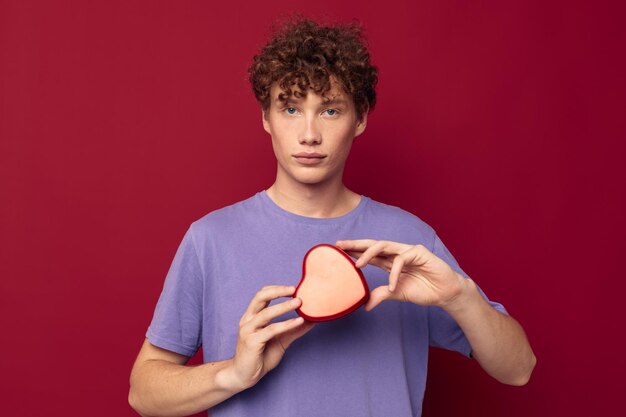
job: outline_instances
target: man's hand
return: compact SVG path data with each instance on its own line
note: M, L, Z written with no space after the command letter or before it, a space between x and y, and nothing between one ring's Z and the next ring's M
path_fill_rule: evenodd
M394 242L369 240L353 240L349 241L337 241L336 245L357 259L356 266L362 267L369 263L380 267L389 272L389 286L382 286L373 290L369 300L365 307L369 311L387 298L411 302L421 305L436 305L445 309L462 329L472 348L472 353L486 372L501 382L513 385L523 385L527 383L536 363L536 359L521 326L515 319L492 308L480 294L473 280L464 278L453 270L449 265L421 245L413 246Z
M411 302L420 305L436 305L442 307L446 307L453 303L462 293L467 284L462 276L453 270L448 264L421 245L411 245L388 241L363 240L336 241L336 245L357 259L356 266L360 268L369 263L378 266L390 273L388 286L381 286L372 291L369 300L365 306L366 311L370 311L384 300L391 299Z
M253 298L240 322L238 339L235 356L227 360L206 363L198 366L185 366L188 357L153 346L146 338L133 368L130 381L129 402L134 409L142 415L191 415L215 406L236 394L252 386L269 371L278 365L289 345L312 328L314 323L304 322L299 318L274 323L270 322L283 314L296 309L302 303L298 298L268 307L269 303L274 299L293 295L295 288L284 286L263 287Z
M268 307L271 301L278 298L292 296L296 288L292 286L266 286L256 293L239 323L239 332L235 355L232 361L232 370L231 374L237 387L243 389L253 386L265 375L279 364L286 350L294 340L302 336L314 327L314 323L304 321L301 317L279 322L271 323L275 319L282 315L298 308L301 304L301 300L296 298Z

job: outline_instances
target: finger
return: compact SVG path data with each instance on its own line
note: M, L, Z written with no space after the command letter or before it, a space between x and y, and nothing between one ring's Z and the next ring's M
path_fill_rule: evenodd
M301 317L297 317L285 321L277 322L265 327L261 330L257 332L254 336L255 341L262 343L266 343L273 338L279 335L290 331L291 330L296 328L301 325L306 321Z
M343 251L352 257L356 259L360 258L365 252L361 251L345 250L347 251ZM382 258L388 258L391 256L380 253L375 257Z
M302 302L300 298L294 298L266 308L255 315L246 325L250 326L252 331L266 326L274 319L282 315L298 308Z
M343 251L352 257L356 259L357 259L361 256L363 252L362 251L350 250L345 250Z
M247 319L246 322L260 311L267 307L268 304L274 299L293 295L295 288L294 286L266 286L257 292L249 304L248 308L244 314Z
M361 239L359 240L338 240L335 245L343 250L353 250L363 252L373 245L379 241L371 239Z
M385 241L379 241L365 251L355 263L356 267L362 267L368 264L371 259L377 256L392 255L396 255L404 251L403 245L395 242Z
M392 292L394 291L397 285L399 279L400 273L401 273L406 261L406 252L403 254L401 254L395 257L393 261L389 276L389 291Z
M378 256L377 257L370 259L368 263L372 265L377 266L388 272L391 270L393 260L386 257L382 257Z
M364 307L366 311L370 311L381 303L386 300L394 299L398 300L400 299L400 295L394 292L389 291L388 286L381 286L371 291L369 300Z
M370 259L368 263L379 267L387 271L389 271L391 267L392 263L392 259L388 256L379 254L374 258ZM362 256L363 252L357 251L344 251L356 260Z
M379 254L384 250L385 242L381 241L378 241L364 251L356 261L355 266L359 268L363 267L368 264L368 262Z
M420 244L410 246L404 251L400 254L405 260L407 265L409 264L412 266L421 266L427 263L430 258L434 256L426 247Z
M316 324L315 322L305 321L301 325L289 331L284 334L282 339L282 343L285 349L289 347L294 341L303 336L311 330Z
M398 255L393 261L390 272L389 279L389 289L393 292L397 286L397 284L404 267L408 265L412 267L419 267L425 264L428 260L428 254L430 253L423 245L415 245Z

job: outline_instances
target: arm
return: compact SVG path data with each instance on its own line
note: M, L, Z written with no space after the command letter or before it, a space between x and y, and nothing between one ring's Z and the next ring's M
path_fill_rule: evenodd
M443 308L456 320L466 336L472 348L473 355L486 372L501 382L512 385L523 385L528 381L535 365L536 359L522 328L516 320L492 308L479 293L473 280L464 278L443 261L422 245L409 245L388 241L354 240L336 242L338 246L357 258L356 267L362 267L369 263L380 267L389 272L389 285L374 289L365 308L369 311L385 300L393 299L423 305L435 305Z
M188 357L153 346L146 339L133 367L130 380L129 404L143 416L183 416L196 413L209 408L254 385L271 370L277 366L290 344L310 330L315 324L305 322L300 318L272 323L274 319L299 307L302 301L296 298L268 307L273 299L290 296L295 292L295 286L272 286L261 289L253 298L239 324L239 332L235 355L232 359L195 366L185 366Z
M188 357L154 346L146 338L133 367L130 379L129 403L141 416L180 416L189 415L209 408L235 394L237 390L225 383L223 375L229 363L225 361L204 364L197 366L185 366Z
M457 298L443 307L460 326L472 347L472 355L487 373L502 383L519 386L524 385L529 381L533 369L536 363L536 359L525 334L519 323L513 318L494 309L480 294L475 283L470 279L466 279L459 275L459 280L464 283L463 289Z

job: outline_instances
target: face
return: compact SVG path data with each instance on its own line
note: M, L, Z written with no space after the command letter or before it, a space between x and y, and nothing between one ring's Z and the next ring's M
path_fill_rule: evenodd
M306 97L298 99L292 96L290 101L284 103L277 99L281 89L275 84L271 90L271 103L269 109L263 115L263 124L266 131L271 135L273 147L278 162L277 181L286 181L299 184L315 185L331 181L341 181L345 164L354 138L362 133L366 127L367 113L358 121L353 100L333 81L331 90L323 97L309 91Z

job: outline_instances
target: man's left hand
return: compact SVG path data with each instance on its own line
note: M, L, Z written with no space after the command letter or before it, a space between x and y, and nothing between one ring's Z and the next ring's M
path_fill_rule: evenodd
M457 300L467 286L466 279L456 272L445 262L422 245L411 245L389 241L365 240L340 240L335 245L357 259L356 267L361 268L369 263L379 267L389 272L389 285L379 287L371 291L370 299L364 307L368 312L385 300L398 300L411 302L420 305L436 305L444 308L449 307Z

